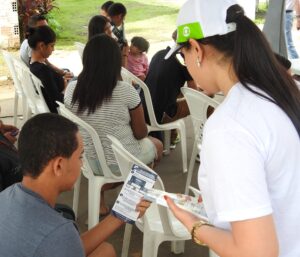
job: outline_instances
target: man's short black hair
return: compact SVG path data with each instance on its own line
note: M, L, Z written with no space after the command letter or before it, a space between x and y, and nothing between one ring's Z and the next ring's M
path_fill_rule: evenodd
M45 16L38 14L36 15L34 15L29 18L28 25L29 28L33 28L36 27L37 23L40 21L47 20Z
M121 3L115 3L111 5L108 10L108 15L111 17L116 16L122 14L123 16L124 17L127 13L126 7Z
M78 147L78 142L76 136L78 129L76 124L66 118L53 113L45 113L43 114L39 114L28 120L22 127L18 141L18 147L21 167L24 175L26 175L34 178L38 177L49 162L53 159L59 156L66 158L69 158Z
M109 7L113 4L115 3L112 1L107 1L103 3L101 7L101 9L105 11L106 12L108 12Z

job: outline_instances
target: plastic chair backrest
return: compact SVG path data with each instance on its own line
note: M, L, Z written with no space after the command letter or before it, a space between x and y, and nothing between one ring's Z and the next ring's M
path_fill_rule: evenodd
M104 175L104 177L109 178L117 178L115 179L121 178L121 175L117 176L113 173L111 171L106 162L104 152L99 136L93 127L92 127L84 121L75 115L64 106L65 105L59 102L56 102L59 106L58 110L61 115L69 119L74 122L85 131L92 140L94 149L95 149L97 157ZM86 157L84 153L85 162L84 160L84 166L85 170L89 172L89 174L94 176Z
M209 106L210 106L216 109L219 104L216 100L213 99L201 92L191 88L187 87L183 87L182 86L181 91L187 101L193 123L193 125L195 132L199 129L200 126L206 122L207 118L207 110Z
M123 80L131 84L133 82L132 81L140 86L144 94L148 115L150 121L150 125L155 127L159 126L155 115L150 92L148 86L141 80L129 71L126 69L122 67L121 72L121 73Z
M75 42L74 44L79 54L81 59L82 59L83 55L84 47L85 49L85 44L79 42Z
M42 93L41 88L43 86L41 82L35 75L31 73L28 67L20 60L14 57L13 61L17 75L17 76L19 80L22 84L22 88L27 100L29 108L35 113L40 113L49 112L49 109L46 103Z
M125 181L131 169L133 164L136 164L146 169L154 172L154 171L126 150L119 141L119 140L109 134L107 137L112 141L112 148L120 168L123 177ZM167 208L154 204L152 204L150 208L158 208L158 210L161 221L162 226L165 234L175 234L170 219L170 214ZM157 180L154 186L154 188L165 191L163 183L160 177L161 176L157 176ZM150 215L155 211L147 210L144 216L144 223L149 225L148 219Z
M23 93L22 86L17 76L17 74L14 65L13 60L18 58L14 56L10 53L8 51L2 50L2 53L5 61L8 67L14 83L15 89L17 91L18 95L22 95Z

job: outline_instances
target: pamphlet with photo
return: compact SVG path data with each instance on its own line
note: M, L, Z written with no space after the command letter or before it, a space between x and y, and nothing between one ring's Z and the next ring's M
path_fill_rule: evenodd
M157 178L157 174L150 170L141 167L135 164L134 163L126 180L112 209L112 214L128 223L133 224L137 219L139 214L136 210L137 205L144 196L146 191L147 191L153 187L155 182Z

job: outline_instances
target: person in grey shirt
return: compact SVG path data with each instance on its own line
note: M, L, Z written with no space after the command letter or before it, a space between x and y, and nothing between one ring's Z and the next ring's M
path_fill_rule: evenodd
M93 228L80 236L71 221L66 219L53 209L57 198L60 193L72 189L81 171L83 147L82 139L78 131L77 125L64 117L51 113L43 113L35 116L26 122L21 131L18 142L18 147L23 176L22 182L11 186L0 193L0 256L11 257L81 257L85 256L94 257L112 257L116 255L112 246L104 241L125 222L112 215L108 216ZM137 208L142 215L149 206L149 202L141 201Z

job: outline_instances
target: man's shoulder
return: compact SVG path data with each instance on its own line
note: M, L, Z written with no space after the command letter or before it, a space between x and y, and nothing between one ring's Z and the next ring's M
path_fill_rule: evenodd
M38 195L31 191L25 188L20 184L16 184L3 191L0 195L0 245L1 251L9 253L7 256L15 256L19 251L29 253L24 256L34 256L34 252L40 247L43 249L57 240L64 240L67 238L72 237L74 242L80 241L78 238L79 236L73 224L73 222L64 218L49 205ZM15 249L11 242L18 242L18 249Z

